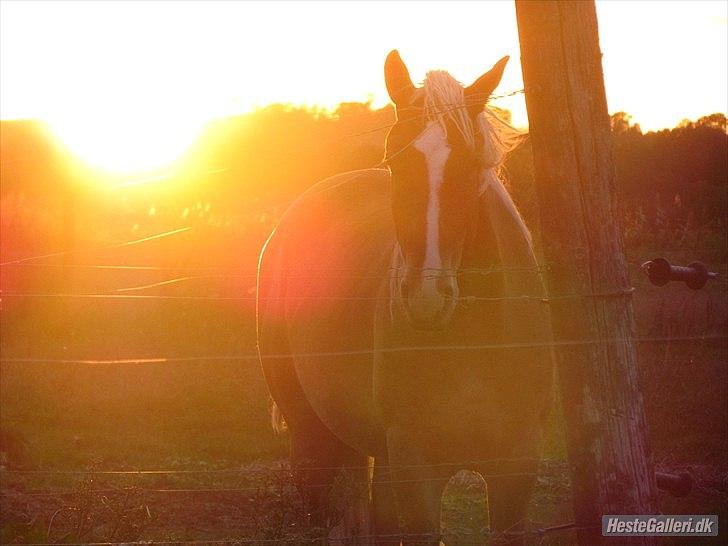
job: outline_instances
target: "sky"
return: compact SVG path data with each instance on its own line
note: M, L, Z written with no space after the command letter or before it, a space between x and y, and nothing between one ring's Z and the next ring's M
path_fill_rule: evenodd
M274 102L331 106L343 101L372 101L376 107L388 103L382 72L385 55L397 47L416 81L421 81L429 69L445 69L468 85L506 53L512 57L498 92L522 89L515 10L513 1L469 2L408 1L398 2L175 2L104 2L20 1L0 0L0 119L33 118L48 121L71 147L88 148L85 153L100 155L126 141L128 162L135 143L140 153L157 159L177 154L207 121ZM596 2L609 111L628 111L644 130L672 127L685 120L728 109L728 1L623 1ZM514 125L527 126L524 97L520 94L494 103L513 112Z

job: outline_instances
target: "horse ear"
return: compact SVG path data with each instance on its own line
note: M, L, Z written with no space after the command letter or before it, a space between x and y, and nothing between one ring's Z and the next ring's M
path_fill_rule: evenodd
M392 50L388 55L385 62L384 71L386 85L389 96L396 106L403 106L407 104L411 97L415 89L408 71L397 50Z
M500 82L506 65L510 56L505 56L498 61L491 69L480 77L471 85L465 89L465 97L469 104L480 110Z

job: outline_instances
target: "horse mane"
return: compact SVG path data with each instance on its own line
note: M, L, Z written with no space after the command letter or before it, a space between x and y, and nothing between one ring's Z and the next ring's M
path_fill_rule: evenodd
M447 135L448 126L455 128L469 146L475 147L481 135L484 172L480 190L482 196L491 188L514 219L528 241L531 242L531 235L504 184L503 164L510 153L518 147L527 138L527 133L518 130L500 117L486 105L476 117L474 123L468 111L463 85L445 71L438 70L428 72L424 81L424 115L426 120L439 123Z

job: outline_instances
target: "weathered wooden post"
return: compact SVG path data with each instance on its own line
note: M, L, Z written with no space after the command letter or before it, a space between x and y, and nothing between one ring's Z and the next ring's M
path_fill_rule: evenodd
M656 481L649 447L642 398L638 385L633 312L615 194L609 118L606 103L594 2L516 0L523 72L540 211L544 257L551 267L546 276L550 295L580 295L551 300L559 381L563 401L570 466L572 473L575 518L580 545L655 544L655 538L601 538L601 515L606 514L656 514Z

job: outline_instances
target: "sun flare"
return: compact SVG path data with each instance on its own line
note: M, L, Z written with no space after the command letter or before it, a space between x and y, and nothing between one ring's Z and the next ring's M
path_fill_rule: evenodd
M129 173L163 168L185 153L206 122L275 102L335 107L339 102L371 100L376 108L388 103L380 66L389 49L398 48L408 60L414 79L420 82L428 68L448 67L459 81L470 82L498 58L509 53L511 59L499 91L513 91L523 88L518 62L519 50L514 2L448 4L424 3L417 9L422 25L404 25L411 15L411 2L389 2L385 18L382 11L367 3L289 2L3 2L3 16L0 20L0 119L40 119L49 123L57 137L79 160L113 173ZM646 130L676 126L680 121L726 110L726 24L724 3L708 2L662 2L657 12L653 2L603 2L598 2L600 39L604 53L604 71L610 112L626 111ZM518 94L498 100L497 106L510 110L515 126L528 126L524 96ZM378 40L372 40L370 28L378 28ZM481 31L488 20L488 32Z
M53 133L75 158L95 168L115 174L136 173L164 168L180 157L193 143L200 131L203 123L201 120L191 120L179 115L167 116L137 111L121 111L110 112L69 117L59 116L49 121Z

